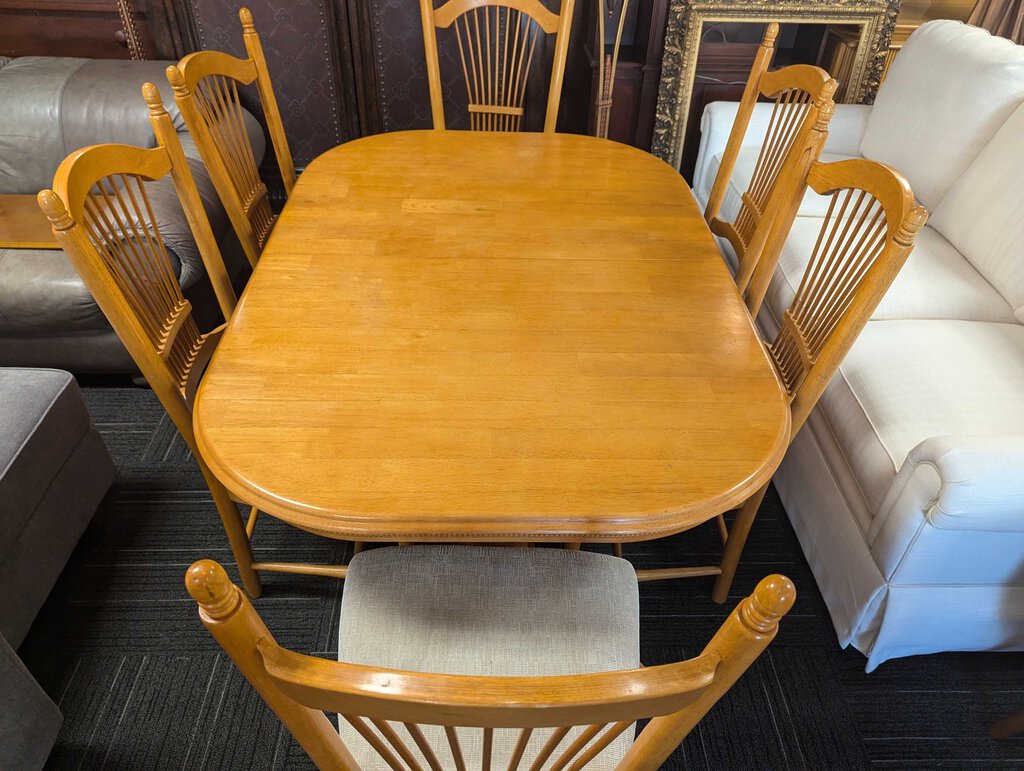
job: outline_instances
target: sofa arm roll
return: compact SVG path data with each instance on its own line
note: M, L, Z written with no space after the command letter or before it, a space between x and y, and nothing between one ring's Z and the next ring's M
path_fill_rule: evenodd
M950 530L970 530L994 532L1024 532L1024 436L961 436L957 437L935 437L924 441L911 451L880 508L876 521L877 526L893 515L895 509L913 500L932 527Z

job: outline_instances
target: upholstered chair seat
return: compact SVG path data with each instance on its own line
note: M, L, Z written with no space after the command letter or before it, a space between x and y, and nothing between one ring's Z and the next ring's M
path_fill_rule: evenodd
M339 660L383 668L450 674L504 676L547 676L631 669L640 667L638 585L633 568L625 560L592 552L460 545L389 547L364 551L352 559L345 583L340 622ZM341 721L343 739L363 769L382 768L383 760L345 720ZM634 731L626 730L589 765L588 769L615 769L632 744ZM496 729L491 767L506 769L519 729ZM481 730L459 729L459 739L468 767L478 766L481 750ZM442 728L424 725L423 730L434 747L447 746ZM551 730L535 730L527 757L537 753ZM416 746L401 725L395 727L409 746Z

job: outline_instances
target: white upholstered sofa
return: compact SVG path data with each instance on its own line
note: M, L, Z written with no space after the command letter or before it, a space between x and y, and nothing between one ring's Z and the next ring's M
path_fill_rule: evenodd
M868 656L868 672L889 658L948 650L1024 649L1024 47L957 22L935 21L918 28L903 48L872 106L838 105L822 161L863 155L901 170L931 217L909 259L789 451L774 481L828 606L842 646L851 644ZM791 300L818 230L825 200L811 192L804 201L758 320L769 336L777 330L779 314ZM735 103L713 103L705 111L693 191L705 203L737 109ZM757 106L723 211L733 217L764 135L770 105Z

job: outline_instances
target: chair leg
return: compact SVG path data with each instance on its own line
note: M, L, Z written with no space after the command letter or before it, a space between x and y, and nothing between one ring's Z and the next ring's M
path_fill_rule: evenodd
M212 474L203 462L199 462L228 538L229 544L236 562L243 585L247 593L255 599L262 595L262 587L258 574L251 566L255 562L250 542L246 532L246 525L239 510L227 490Z
M767 488L767 484L744 503L737 513L728 534L721 564L721 572L716 579L712 593L712 599L719 604L724 603L727 599L746 540L761 503L765 495Z
M620 543L613 543L613 552L615 557L622 558L623 556L623 545Z

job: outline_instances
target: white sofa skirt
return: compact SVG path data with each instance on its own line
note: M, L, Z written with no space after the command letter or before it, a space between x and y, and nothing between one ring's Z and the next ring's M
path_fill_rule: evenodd
M841 646L852 645L868 657L866 669L868 673L888 659L911 655L958 650L1024 650L1024 560L1015 584L890 584L881 573L832 466L826 458L839 448L824 448L835 441L817 410L794 440L773 480L827 605ZM956 532L957 538L970 539L974 533ZM1019 533L1006 533L1004 538L1021 538Z

